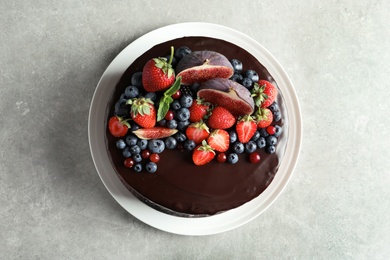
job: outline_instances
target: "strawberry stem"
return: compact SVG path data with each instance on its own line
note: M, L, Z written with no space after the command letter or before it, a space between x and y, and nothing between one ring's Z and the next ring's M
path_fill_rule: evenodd
M174 52L174 48L175 47L171 46L171 51L170 60L169 58L168 64L171 65L173 60Z

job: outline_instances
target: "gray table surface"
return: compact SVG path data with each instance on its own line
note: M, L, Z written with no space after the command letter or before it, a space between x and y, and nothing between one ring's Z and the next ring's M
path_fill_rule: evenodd
M0 16L0 148L0 251L3 259L278 259L390 259L390 140L388 136L390 129L390 56L389 1L294 1L178 1L60 1L43 1L1 1ZM170 234L152 228L131 216L108 194L95 169L89 152L87 122L90 102L99 78L113 58L127 45L145 33L165 25L189 21L200 21L220 24L239 30L255 39L269 50L284 67L295 86L301 104L304 127L302 151L291 182L276 202L258 218L239 228L217 235L189 237Z

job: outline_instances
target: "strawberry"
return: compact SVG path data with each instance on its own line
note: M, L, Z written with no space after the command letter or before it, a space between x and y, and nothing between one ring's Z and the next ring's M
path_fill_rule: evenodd
M209 134L210 134L209 129L206 124L202 121L198 121L200 122L193 123L188 126L186 130L186 134L187 138L194 141L196 143L194 144L199 144L204 140L208 138Z
M210 103L204 101L203 99L197 98L195 103L194 101L189 109L190 111L190 116L189 121L192 122L197 122L204 119L204 118L207 114L210 106Z
M236 125L236 130L238 138L240 142L245 144L246 143L252 138L255 133L257 129L257 125L253 118L249 115L245 115L245 116L238 120L237 124Z
M260 128L265 128L271 124L273 120L273 115L271 110L267 108L262 108L260 107L256 112L254 116L257 123L257 127Z
M126 119L125 121L120 117L116 116L112 116L109 120L108 125L109 130L111 134L115 137L122 137L126 135L130 126Z
M199 145L194 149L192 157L193 161L196 164L194 165L200 166L205 164L209 162L215 157L215 153L210 145L209 146L205 140L203 140L201 145Z
M207 121L208 126L215 129L227 129L231 127L235 124L236 120L234 116L226 109L222 107L218 106L212 110L212 112Z
M148 61L143 68L142 77L142 81L144 89L148 92L155 92L167 89L172 85L175 79L175 75L174 70L171 65L173 57L173 47L171 47L171 55L169 61L165 58L154 58Z
M128 103L131 104L131 109L130 114L132 119L139 125L144 128L151 128L155 126L156 122L156 110L151 99L142 97L133 100L129 100Z
M268 81L264 80L259 80L256 84L255 82L253 89L251 90L252 96L255 102L255 105L259 107L264 107L262 108L268 107L274 102L278 93L277 89L273 84Z
M228 150L230 142L230 137L228 132L224 130L220 129L217 129L212 132L211 133L207 140L208 144L215 150L219 152L224 152Z

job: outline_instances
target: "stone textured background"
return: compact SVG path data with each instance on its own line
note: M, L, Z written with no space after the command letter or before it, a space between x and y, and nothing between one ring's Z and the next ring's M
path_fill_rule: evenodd
M0 218L0 251L3 259L278 259L390 259L390 253L390 143L388 135L390 131L390 56L389 1L313 1L305 0L297 2L275 1L110 1L40 1L1 1L0 18ZM221 234L202 237L188 237L169 234L150 227L137 220L119 206L109 194L100 180L92 162L88 145L87 122L90 102L99 78L113 58L126 46L141 35L164 25L190 21L201 21L221 24L239 30L255 39L267 48L285 68L295 86L301 104L304 127L302 152L293 178L279 199L262 215L240 228Z

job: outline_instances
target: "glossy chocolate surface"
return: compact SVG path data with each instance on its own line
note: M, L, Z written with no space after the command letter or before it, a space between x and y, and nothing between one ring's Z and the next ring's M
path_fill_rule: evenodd
M261 162L257 164L251 164L245 154L240 155L238 163L233 165L226 163L219 163L215 160L203 166L195 166L192 161L190 152L166 149L160 156L157 173L137 173L130 169L124 167L123 163L124 159L120 150L115 147L115 138L107 131L106 145L114 168L122 181L134 195L147 204L159 210L175 215L187 217L198 217L216 214L239 206L253 199L263 192L271 182L277 172L286 147L287 134L287 114L283 101L282 94L279 90L277 101L282 112L282 120L276 124L283 126L283 134L278 139L276 154L267 154L264 149L260 150ZM134 72L141 71L145 63L151 58L169 55L171 45L176 48L185 45L194 50L213 50L224 54L229 60L235 58L241 60L244 66L244 70L251 69L257 71L261 79L265 79L277 85L265 67L245 50L233 44L217 39L202 37L185 37L160 44L155 46L139 57L126 71L119 82L107 108L108 113L106 116L107 120L114 112L114 104L127 86L131 85L131 77Z

